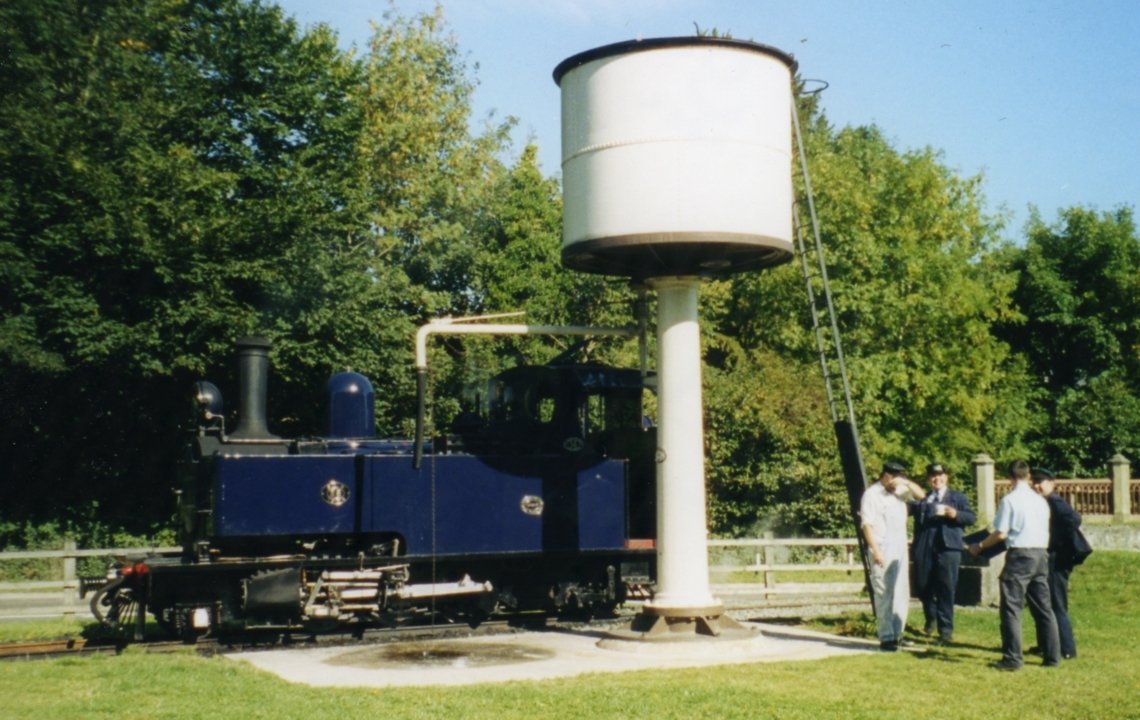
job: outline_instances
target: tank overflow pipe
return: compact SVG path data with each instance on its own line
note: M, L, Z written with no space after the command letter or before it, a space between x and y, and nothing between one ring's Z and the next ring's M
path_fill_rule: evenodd
M638 327L606 327L479 323L463 322L470 319L445 318L431 321L417 330L416 341L417 408L415 424L413 467L418 469L422 461L426 404L426 391L428 367L427 356L427 341L430 335L474 335L507 336L529 335L542 336L589 336L612 337L636 337L639 333Z

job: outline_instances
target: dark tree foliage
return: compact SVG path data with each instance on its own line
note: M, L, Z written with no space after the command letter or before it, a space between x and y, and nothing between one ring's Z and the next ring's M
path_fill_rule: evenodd
M1011 251L1007 262L1019 277L1013 298L1025 319L1023 323L1002 325L999 333L1021 353L1039 390L1035 409L1045 426L1030 437L1040 461L1057 469L1078 474L1102 472L1108 459L1118 451L1135 460L1140 454L1140 243L1131 209L1100 213L1078 206L1062 211L1056 223L1048 224L1035 214L1029 221L1025 248Z
M323 28L304 36L276 8L233 0L183 2L164 0L13 0L0 7L0 94L0 339L0 366L9 412L4 414L1 463L7 472L0 496L5 513L30 518L101 503L107 515L159 520L171 509L170 470L182 440L176 428L190 416L186 390L204 373L232 392L232 340L254 332L276 339L277 416L300 424L313 420L318 382L338 365L388 366L391 350L375 327L387 325L400 276L370 277L367 208L356 168L363 112L353 99L362 77Z

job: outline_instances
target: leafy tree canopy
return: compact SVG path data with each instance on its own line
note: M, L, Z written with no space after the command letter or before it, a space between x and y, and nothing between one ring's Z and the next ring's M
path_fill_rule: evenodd
M890 146L876 127L832 129L821 112L810 107L804 133L822 240L866 462L873 467L886 458L900 458L918 468L934 458L966 471L970 459L981 449L1003 456L1016 449L1031 420L1020 362L991 331L993 323L1018 317L1010 298L1015 276L992 262L999 223L985 214L980 178L960 178L947 169L933 150L899 152ZM802 270L798 261L773 270L733 278L730 289L711 298L713 362L722 357L738 383L730 392L739 392L740 377L756 371L755 357L782 358L783 372L798 372L800 382L752 388L775 407L802 406L811 410L800 419L806 426L830 428ZM813 501L818 507L836 506L841 487L834 441L802 427L784 440L797 450L792 457L758 451L754 457L774 460L766 470L741 473L732 462L722 472L735 474L727 484L755 487L815 487ZM763 424L748 423L738 432L762 449L774 440ZM735 413L749 403L726 402ZM798 468L812 468L809 481ZM814 295L823 297L817 277ZM807 525L823 527L819 518Z
M1100 213L1078 206L1062 211L1056 223L1048 224L1036 213L1031 216L1024 248L1011 251L1005 261L1018 278L1013 296L1025 322L999 326L998 333L1020 352L1035 384L1040 389L1034 411L1046 422L1030 439L1041 461L1066 472L1082 473L1099 471L1113 454L1121 452L1134 459L1140 457L1140 300L1140 240L1130 208Z
M0 367L14 410L4 418L4 463L15 477L50 477L59 488L49 498L12 483L4 486L5 506L19 512L55 512L57 502L102 500L125 511L137 496L151 501L150 517L171 502L165 491L154 493L153 478L168 476L180 441L174 425L189 414L184 391L203 374L233 389L233 339L262 333L274 341L270 411L281 432L316 431L321 385L330 372L352 366L388 390L378 395L377 421L387 432L411 413L411 334L417 318L435 306L443 272L424 272L421 258L436 257L461 230L459 218L476 203L497 138L469 140L462 131L469 86L459 67L447 68L455 47L423 22L400 21L379 30L365 62L344 55L325 26L304 34L274 6L240 0L14 1L0 7L0 36L7 53L0 67L0 273ZM400 78L425 78L410 109Z

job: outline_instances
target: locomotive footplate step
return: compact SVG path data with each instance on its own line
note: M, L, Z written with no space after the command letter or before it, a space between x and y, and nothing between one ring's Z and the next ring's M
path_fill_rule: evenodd
M879 650L877 642L847 638L786 626L746 622L747 637L729 642L715 640L670 644L615 641L605 629L590 626L480 637L317 648L267 650L233 653L226 656L276 674L287 681L321 687L374 687L459 685L566 677L595 672L618 672L656 668L665 669L762 662L803 661Z

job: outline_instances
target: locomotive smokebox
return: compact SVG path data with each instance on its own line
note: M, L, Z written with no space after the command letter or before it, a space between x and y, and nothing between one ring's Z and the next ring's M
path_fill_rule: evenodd
M553 73L562 93L562 161L564 204L563 262L569 267L588 272L631 277L718 275L773 266L790 260L792 253L791 115L793 58L779 50L753 42L711 37L682 37L639 40L604 46L572 56L558 65Z
M239 381L240 385L239 418L237 427L228 437L238 440L275 439L278 437L268 431L266 416L268 373L269 369L268 350L271 344L266 337L247 337L237 340L236 345L239 352Z

